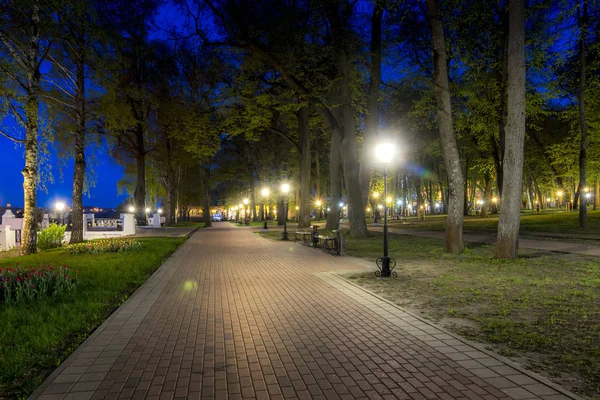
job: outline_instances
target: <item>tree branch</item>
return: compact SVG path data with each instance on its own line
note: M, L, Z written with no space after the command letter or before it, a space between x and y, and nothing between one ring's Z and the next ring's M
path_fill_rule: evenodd
M6 133L2 130L0 128L0 135L1 135L10 140L16 143L24 143L25 141L26 140L20 139L18 139L11 136Z

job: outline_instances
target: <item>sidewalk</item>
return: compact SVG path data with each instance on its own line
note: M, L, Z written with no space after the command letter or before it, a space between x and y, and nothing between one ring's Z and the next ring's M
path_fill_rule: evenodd
M352 258L339 258L293 243L274 242L257 236L251 231L222 223L211 229L200 229L89 338L46 381L31 397L41 399L310 399L553 399L574 399L578 397L503 358L447 332L338 277L336 273L373 270L371 266Z

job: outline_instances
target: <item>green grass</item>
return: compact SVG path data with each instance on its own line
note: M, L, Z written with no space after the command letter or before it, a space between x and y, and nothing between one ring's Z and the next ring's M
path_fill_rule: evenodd
M50 250L29 256L10 258L0 260L0 268L14 267L17 261L23 267L44 265L65 266L77 271L79 285L73 295L47 299L19 306L0 305L0 398L24 398L38 386L52 370L56 367L138 287L184 242L184 238L145 238L140 240L144 247L141 251L84 255L67 255L63 249Z
M439 323L463 336L494 345L496 350L506 355L524 355L530 369L548 371L559 382L582 394L600 399L600 259L578 255L520 250L521 257L511 262L494 259L493 246L483 245L471 245L459 256L445 253L441 240L401 235L390 235L389 246L390 255L396 259L398 277L394 279L376 278L373 273L358 274L349 276L352 281L420 315ZM358 239L346 238L346 255L374 260L382 255L382 233L372 233L370 238ZM263 236L275 240L281 239L281 232L259 233Z
M170 226L170 227L177 228L199 228L204 227L204 222L190 221L181 221L177 223Z
M253 226L255 227L260 226L264 226L264 221L250 221L249 226ZM277 221L272 221L270 220L266 222L268 226L277 226ZM236 226L246 226L248 225L240 224L234 222ZM293 222L288 222L288 224L292 223Z
M578 212L550 211L545 211L540 214L532 214L528 212L521 213L521 223L520 228L522 232L538 232L564 234L589 234L600 235L600 210L595 211L588 209L589 228L586 233L579 227ZM474 216L469 216L465 217L464 228L464 232L494 232L497 230L498 214L490 214L485 218ZM390 222L390 226L395 226L397 225L426 230L445 230L446 215L427 215L425 221L418 221L413 216L407 219L408 224L399 224L394 222Z

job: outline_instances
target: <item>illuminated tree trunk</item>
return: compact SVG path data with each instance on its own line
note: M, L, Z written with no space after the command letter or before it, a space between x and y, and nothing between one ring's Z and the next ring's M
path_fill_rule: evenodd
M508 82L508 96L505 152L503 161L504 177L511 177L503 181L502 196L502 205L498 227L496 257L504 259L515 259L518 255L518 248L521 204L525 130L526 88L525 63L524 0L509 0L509 29Z
M446 250L455 253L460 253L464 248L462 236L463 232L464 193L465 185L462 173L459 153L453 126L450 94L448 76L444 32L441 18L438 12L439 0L427 0L428 11L431 25L434 69L434 81L437 109L437 117L444 161L448 175L449 188L448 193L448 210L445 240Z
M136 161L136 184L134 192L134 197L136 212L137 225L143 226L147 224L145 209L145 168L146 170L145 160L144 127L139 122L136 127L136 149L135 153Z
M37 224L36 215L37 205L36 201L37 193L36 187L38 179L38 130L40 85L39 54L40 35L39 30L40 17L39 12L39 6L35 4L32 11L31 24L31 35L29 39L29 46L26 59L28 84L26 91L25 117L26 121L25 154L25 166L22 172L24 179L23 183L24 195L24 213L21 243L21 254L31 254L37 252Z
M581 199L581 206L579 209L579 221L580 227L584 230L588 230L588 221L586 201L584 197L583 191L587 184L586 167L588 137L588 128L585 109L586 59L585 36L587 32L588 6L588 0L583 0L583 14L580 18L579 60L580 67L578 95L580 125L581 131L581 138L579 158L579 163L580 179L578 191Z
M378 115L378 107L379 87L381 79L381 37L383 9L380 2L375 2L371 22L371 38L370 53L371 57L370 70L370 81L367 96L367 110L360 162L360 184L363 208L367 207L369 196L369 189L373 163L373 151L377 137Z
M297 114L299 129L299 141L300 155L299 169L300 175L299 180L300 184L299 191L299 208L298 228L306 228L311 226L311 216L310 212L311 204L311 191L310 178L311 164L310 141L310 134L308 116L308 107L302 107Z
M488 209L489 206L492 202L492 193L493 179L490 174L486 174L485 177L486 181L486 185L484 195L484 203L481 210L481 217L487 217Z
M80 21L80 29L78 41L78 46L76 66L76 97L75 101L77 124L75 135L75 159L72 194L72 229L70 243L78 243L84 241L83 232L83 206L82 201L86 166L85 157L86 110L85 104L85 28L83 16Z
M211 202L210 193L209 175L210 171L208 165L202 160L199 167L199 176L202 193L203 209L204 227L212 227L212 223L210 211Z
M339 229L340 208L339 205L341 198L341 192L340 151L341 138L339 132L334 130L331 137L329 161L330 198L330 202L328 206L329 210L327 214L326 230L335 230Z

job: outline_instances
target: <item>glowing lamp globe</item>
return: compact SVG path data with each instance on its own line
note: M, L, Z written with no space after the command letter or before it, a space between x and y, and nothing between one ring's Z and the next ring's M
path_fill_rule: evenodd
M395 146L390 143L381 143L375 146L375 154L378 161L384 164L389 164L392 160L395 154Z
M145 208L145 212L148 213L152 210L149 208Z
M128 209L129 212L132 213L136 210L135 209L133 206L130 206Z
M281 185L281 192L284 194L288 194L290 190L290 185L287 183L285 183Z
M55 205L56 210L59 211L63 211L65 208L65 203L63 202L57 202Z
M246 205L248 205L249 201L247 198L243 200L243 204Z
M263 197L268 197L270 193L270 190L267 188L263 188L261 191L262 198Z

